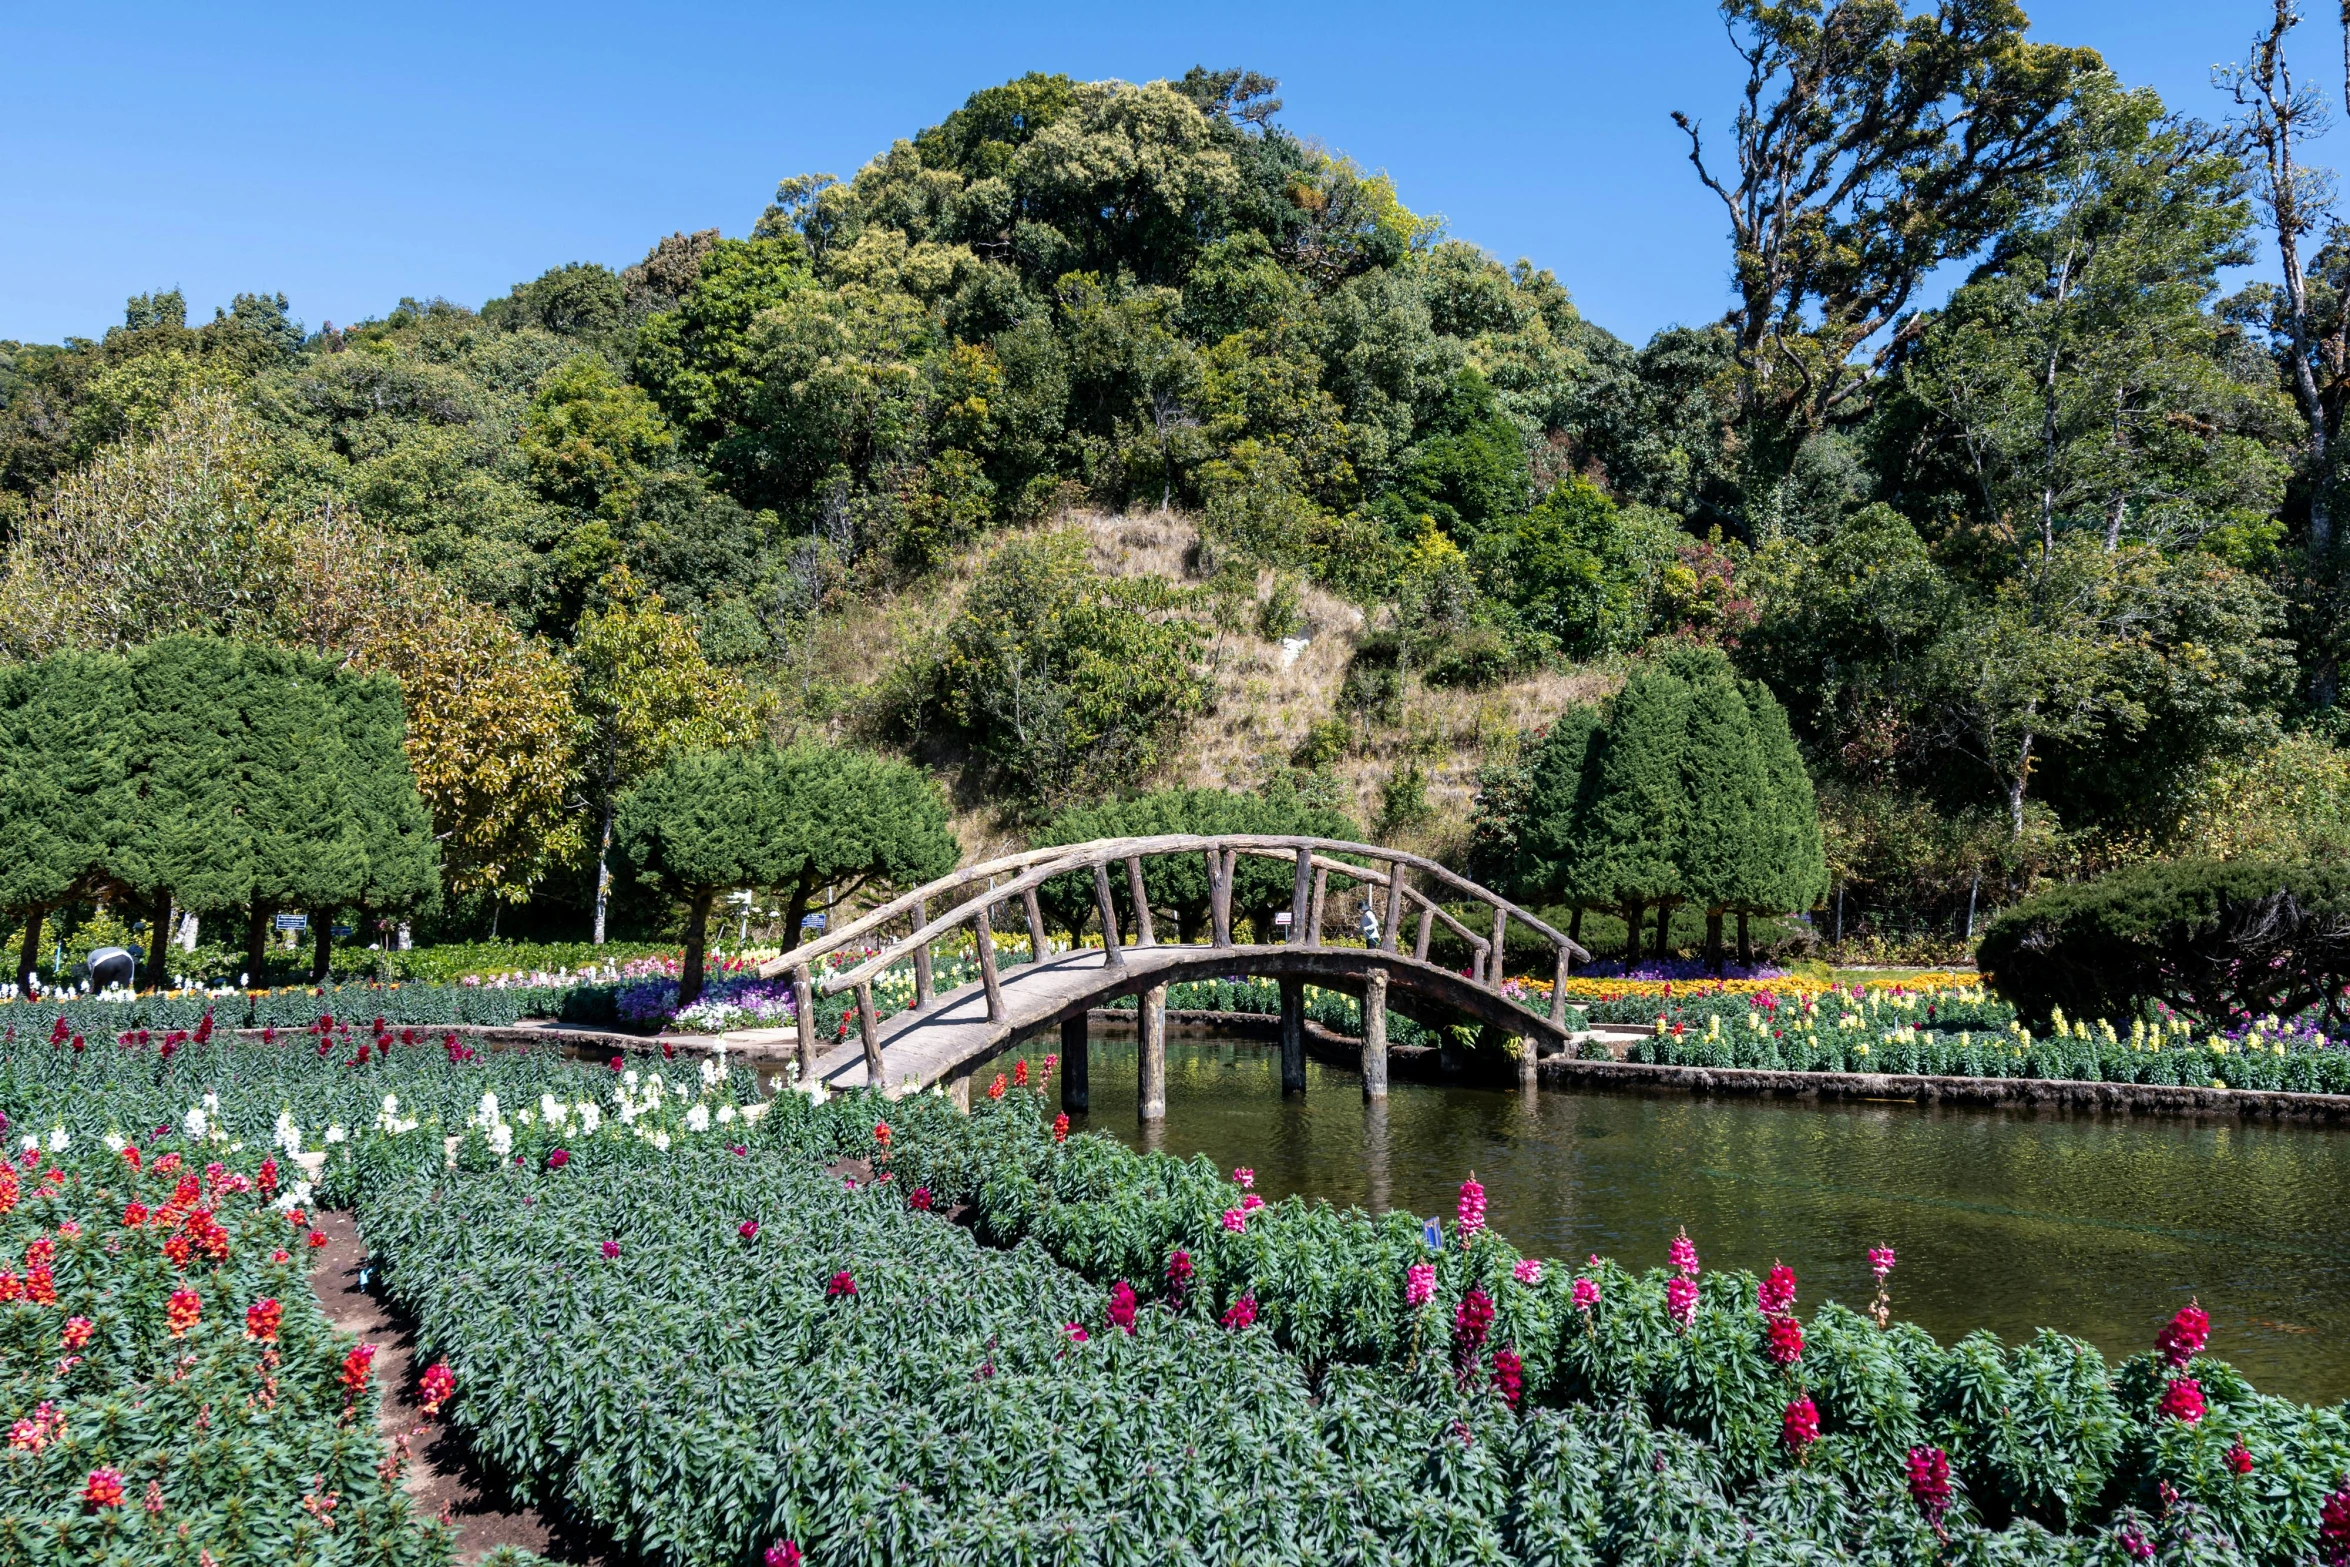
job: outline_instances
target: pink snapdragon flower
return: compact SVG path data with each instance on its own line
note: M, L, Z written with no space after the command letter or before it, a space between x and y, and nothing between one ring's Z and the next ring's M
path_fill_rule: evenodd
M1485 1227L1486 1203L1485 1190L1472 1172L1460 1186L1456 1210L1458 1228L1464 1247Z
M1407 1306L1415 1309L1428 1303L1433 1297L1435 1286L1435 1270L1432 1264L1424 1262L1410 1265L1407 1269L1406 1300Z
M1512 1272L1513 1279L1518 1283L1530 1286L1539 1285L1543 1272L1543 1264L1540 1259L1527 1258L1519 1260L1513 1267Z

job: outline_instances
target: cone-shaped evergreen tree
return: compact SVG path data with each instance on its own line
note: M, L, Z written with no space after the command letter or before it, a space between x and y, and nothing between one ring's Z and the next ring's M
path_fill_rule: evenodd
M1568 851L1582 864L1575 877L1582 885L1605 889L1604 897L1623 911L1627 926L1626 967L1639 963L1641 913L1650 906L1669 907L1686 896L1679 848L1688 828L1688 795L1683 775L1691 699L1689 684L1668 669L1651 666L1637 670L1612 700L1591 765L1591 777L1568 835Z
M1742 686L1753 721L1756 748L1766 782L1763 811L1757 819L1760 875L1732 903L1738 915L1739 962L1753 962L1746 917L1752 913L1779 913L1812 909L1827 892L1828 880L1815 791L1781 705L1761 682L1747 681Z
M0 843L0 912L24 925L16 979L24 984L38 965L47 914L104 886L123 811L121 721L129 700L128 665L117 655L72 652L43 662L0 669L0 823L5 823L6 839Z
M397 681L379 677L361 679L344 676L333 685L346 783L341 802L345 838L357 847L357 874L345 883L326 889L312 907L319 954L331 953L331 919L337 906L376 915L407 915L428 904L438 895L440 856L429 810L417 788L405 750L402 700ZM314 977L323 978L325 965L314 960Z
M1597 757L1603 730L1603 714L1597 706L1579 705L1562 710L1532 754L1514 865L1510 867L1513 889L1523 897L1564 906L1572 911L1570 934L1579 940L1581 915L1587 908L1612 904L1617 890L1593 875L1594 865L1583 853L1579 833L1597 783Z
M1687 648L1668 656L1666 667L1688 683L1691 695L1683 772L1688 826L1679 848L1684 894L1706 910L1706 957L1718 972L1722 961L1723 913L1766 895L1772 879L1771 846L1762 824L1771 814L1770 788L1747 701L1727 660L1714 648Z

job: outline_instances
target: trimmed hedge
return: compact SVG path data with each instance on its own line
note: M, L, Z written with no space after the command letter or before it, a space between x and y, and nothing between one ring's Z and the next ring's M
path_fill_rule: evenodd
M2338 1032L2346 1021L2344 990L2350 983L2350 868L2188 860L2151 863L2110 874L2090 883L2053 889L2002 912L1987 929L1976 958L1988 982L2036 1024L2045 1024L2059 1008L2074 1017L2134 1017L2156 1002L2214 1028L2233 1027L2268 1013L2289 1019L2322 1008L2323 1027Z

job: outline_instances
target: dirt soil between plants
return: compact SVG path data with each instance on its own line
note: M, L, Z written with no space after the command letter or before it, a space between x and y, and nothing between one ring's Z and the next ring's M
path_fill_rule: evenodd
M470 1564L501 1545L526 1549L556 1562L618 1567L629 1559L615 1552L609 1542L582 1532L518 1502L476 1465L466 1441L443 1421L425 1419L416 1404L415 1328L405 1315L359 1285L367 1250L350 1212L316 1212L314 1226L328 1237L311 1277L313 1290L332 1325L377 1346L373 1367L383 1392L378 1413L379 1433L387 1446L405 1442L410 1457L404 1485L420 1515L444 1518L458 1527L457 1561Z

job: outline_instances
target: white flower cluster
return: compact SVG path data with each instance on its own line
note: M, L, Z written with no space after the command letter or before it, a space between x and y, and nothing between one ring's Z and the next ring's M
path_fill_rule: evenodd
M376 1121L377 1129L388 1135L397 1136L416 1129L420 1123L416 1118L400 1116L397 1095L387 1094L383 1097L382 1106Z
M189 1140L195 1142L226 1140L227 1135L220 1123L220 1105L216 1092L207 1092L199 1103L190 1107L182 1121L182 1130Z

